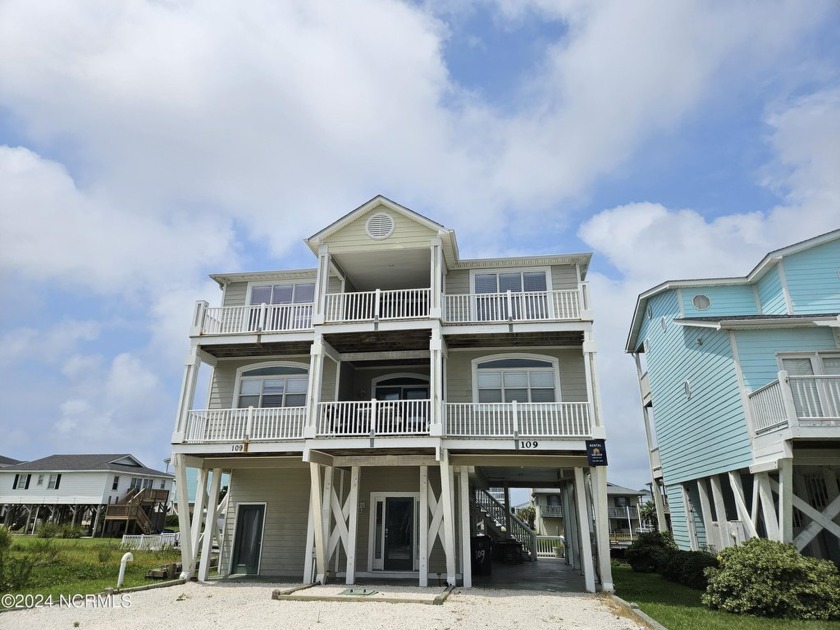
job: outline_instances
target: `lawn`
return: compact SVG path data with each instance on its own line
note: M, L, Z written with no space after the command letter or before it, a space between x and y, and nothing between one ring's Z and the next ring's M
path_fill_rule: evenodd
M772 619L737 615L708 609L700 602L701 592L667 580L658 574L632 572L630 566L622 563L613 563L612 568L616 594L626 601L636 603L641 610L670 630L751 630L840 630L840 621L795 621L784 619Z
M26 586L10 592L48 596L100 593L107 588L116 588L121 558L125 552L121 550L117 539L70 539L15 536L6 560L14 558L25 559L33 568ZM180 562L180 554L178 550L169 549L160 551L131 551L134 561L127 563L123 588L157 582L145 577L148 570L160 566Z

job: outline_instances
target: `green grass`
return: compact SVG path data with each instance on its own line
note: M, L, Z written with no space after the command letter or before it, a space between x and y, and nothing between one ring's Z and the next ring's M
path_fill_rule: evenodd
M119 548L117 539L46 539L16 536L8 555L16 558L27 557L38 559L26 587L10 592L48 596L101 593L105 588L116 588L121 558L125 552ZM153 583L157 581L145 577L147 570L180 561L180 551L171 549L161 551L132 551L134 561L127 563L123 588Z
M658 574L642 573L634 572L627 564L613 563L612 568L616 594L626 601L636 603L641 610L670 630L759 630L840 630L840 621L799 621L735 615L720 611L713 611L704 606L700 600L702 592L667 580Z

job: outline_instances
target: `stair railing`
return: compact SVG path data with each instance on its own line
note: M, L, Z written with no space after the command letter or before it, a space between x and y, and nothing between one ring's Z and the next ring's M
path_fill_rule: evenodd
M514 514L509 513L510 531L506 532L507 536L518 541L529 554L533 561L537 558L537 533L530 529L527 524ZM475 494L475 502L478 507L496 521L505 529L508 521L508 512L504 505L484 489L476 489Z

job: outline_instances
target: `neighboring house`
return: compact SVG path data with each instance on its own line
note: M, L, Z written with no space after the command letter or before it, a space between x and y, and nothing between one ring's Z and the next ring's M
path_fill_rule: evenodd
M6 467L11 465L15 465L21 463L19 460L14 459L0 455L0 468Z
M661 491L667 492L674 538L682 549L707 547L717 550L756 535L791 543L805 553L840 562L840 487L840 229L769 253L746 277L669 281L644 292L638 298L626 349L636 357L659 525L666 524Z
M636 536L639 528L643 525L639 512L639 506L642 502L641 498L646 492L625 488L608 482L607 486L609 526L611 546L615 548L628 546Z
M149 533L162 529L169 494L175 476L146 467L130 454L80 454L76 455L54 455L28 462L21 462L0 468L0 504L3 508L3 523L24 533L34 532L37 524L48 521L60 524L85 525L90 534Z
M222 290L218 307L199 301L192 316L191 341L173 440L173 456L178 484L185 485L187 467L200 468L198 487L211 489L197 494L194 523L185 504L179 507L180 529L194 534L181 539L184 572L208 578L214 536L198 537L205 520L215 520L220 475L230 473L226 527L220 542L219 573L253 573L322 582L330 575L352 584L357 577L403 577L427 584L430 575L471 586L471 538L482 525L502 537L507 551L535 558L535 535L487 488L524 488L558 483L575 518L570 561L583 570L588 590L595 590L596 574L590 542L592 512L603 588L611 590L606 513L606 469L587 467L586 440L605 437L596 386L592 316L586 279L590 253L472 260L461 259L453 231L379 195L304 241L318 260L313 269L220 274L212 276ZM212 367L208 408L196 408L194 397L200 365Z
M560 489L556 488L536 488L532 490L532 502L536 511L536 520L535 520L537 532L541 535L550 536L559 536L564 535L565 528L563 518L562 493Z

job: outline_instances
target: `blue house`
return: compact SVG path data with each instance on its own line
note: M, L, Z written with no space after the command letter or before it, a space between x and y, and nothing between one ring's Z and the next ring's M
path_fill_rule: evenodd
M636 359L659 526L665 528L668 509L674 537L681 548L718 550L755 536L794 543L804 554L840 561L840 304L840 229L769 253L747 276L665 282L639 295L625 349Z

